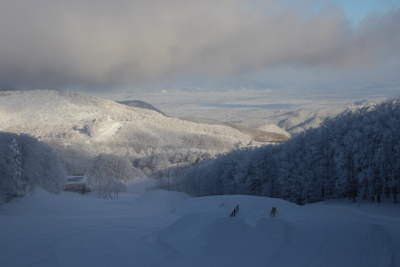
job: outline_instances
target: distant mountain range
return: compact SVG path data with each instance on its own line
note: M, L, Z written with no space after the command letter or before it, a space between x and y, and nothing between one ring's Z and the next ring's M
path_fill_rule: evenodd
M373 100L367 100L357 101L353 103L349 103L344 105L334 105L327 107L316 107L308 109L294 109L282 114L272 116L265 118L246 119L245 121L238 120L237 123L245 123L250 126L255 127L261 127L258 125L275 125L287 132L293 135L311 128L317 128L325 118L332 118L340 114L351 111L354 111L361 108L374 106L384 99L375 99Z
M256 143L273 142L282 142L288 139L287 135L277 132L270 132L246 126L219 122L170 118L146 102L138 101L126 101L118 103L113 101L105 100L88 94L50 90L34 90L32 91L6 91L0 92L0 131L29 134L41 140L62 143L90 143L97 142L118 144L118 146L131 147L137 151L149 148L192 148L210 150L226 150L232 148L236 142L247 143L252 141Z

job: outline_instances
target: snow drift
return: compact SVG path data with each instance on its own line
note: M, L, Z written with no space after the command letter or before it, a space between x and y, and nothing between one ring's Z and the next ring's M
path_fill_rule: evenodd
M343 201L327 202L301 206L277 199L249 196L220 196L192 198L183 193L163 191L152 191L140 195L122 194L119 200L99 200L95 194L83 195L67 192L55 196L43 190L38 190L36 195L0 207L0 266L7 266L277 266L397 266L400 262L400 213L396 204L384 203L380 205L365 203L354 204ZM240 210L234 218L228 217L235 205L240 205ZM277 207L275 218L268 217L272 207Z

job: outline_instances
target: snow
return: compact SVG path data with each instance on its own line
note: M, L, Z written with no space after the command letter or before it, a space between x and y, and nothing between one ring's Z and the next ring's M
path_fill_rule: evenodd
M101 128L99 129L99 133L95 135L92 139L87 133L81 133L85 139L88 143L93 140L94 141L104 141L114 136L119 132L120 128L127 124L124 122L120 122L110 119L109 119L103 123Z
M198 142L197 149L209 149L207 143L213 142L222 144L221 150L231 149L238 142L248 143L252 140L252 136L231 127L220 125L213 125L194 123L173 118L168 118L157 112L145 109L126 106L115 102L101 99L93 96L80 93L62 92L51 90L33 90L35 91L0 92L0 130L10 132L29 134L41 140L56 140L63 143L100 142L119 139L127 140L126 135L137 144L144 143L143 147L166 146L187 146L191 148ZM181 142L184 136L186 143ZM209 145L214 149L215 145Z
M311 127L316 127L327 117L333 117L343 112L377 104L383 101L388 97L399 95L399 85L380 90L364 88L335 88L331 90L324 88L324 93L321 93L321 89L303 88L294 90L281 88L273 89L258 89L246 88L231 90L220 89L208 90L194 89L190 92L177 88L161 88L165 92L157 91L128 91L96 93L100 98L118 100L139 99L149 103L172 117L190 117L207 118L219 121L243 124L253 127L259 127L266 124L275 124L281 128L278 132L285 130L292 134L300 132ZM276 108L259 108L269 106Z
M65 182L66 186L68 184L80 184L78 183L86 184L86 175L82 174L70 174L69 176L68 174L67 181Z
M144 191L145 179L127 184L128 192L116 200L99 199L95 192L84 195L68 192L56 196L38 188L35 195L0 206L0 266L375 266L400 266L400 210L397 204L352 203L347 200L333 201L300 206L278 199L248 196L218 196L193 198L184 193L163 191ZM228 216L237 204L241 207L235 219ZM273 206L278 210L274 218L268 217Z
M292 135L281 128L274 124L266 124L258 127L259 130L264 130L262 131L277 133L282 134L288 137L289 139L291 136Z

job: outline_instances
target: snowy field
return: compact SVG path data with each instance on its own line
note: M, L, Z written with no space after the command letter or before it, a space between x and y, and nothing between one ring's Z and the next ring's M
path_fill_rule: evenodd
M56 196L38 188L36 195L26 197L0 207L0 266L274 266L400 266L400 207L394 204L354 203L343 200L300 206L277 199L247 196L220 196L193 198L183 193L163 191L148 191L144 190L150 183L141 180L128 186L130 193L122 194L118 200L100 200L95 192L84 195L68 192ZM241 208L235 218L228 217L237 204ZM269 217L272 206L278 210L274 218Z

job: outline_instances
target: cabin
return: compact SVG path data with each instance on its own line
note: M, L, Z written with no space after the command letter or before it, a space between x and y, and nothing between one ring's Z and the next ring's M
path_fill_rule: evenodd
M89 187L86 186L86 175L84 174L71 174L67 176L67 180L64 186L64 191L80 192L80 193L84 194L91 191Z

